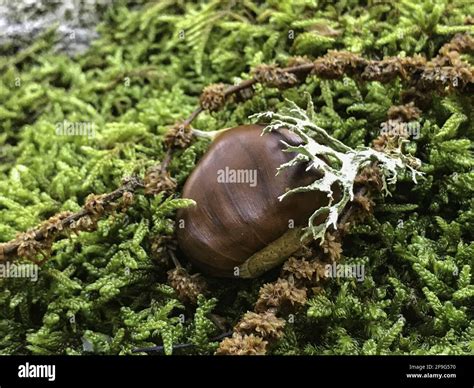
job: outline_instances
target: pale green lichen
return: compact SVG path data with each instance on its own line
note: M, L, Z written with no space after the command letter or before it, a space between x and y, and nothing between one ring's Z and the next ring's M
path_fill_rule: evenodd
M388 184L395 185L399 172L408 169L414 182L417 183L416 177L422 174L410 165L422 163L417 158L404 156L399 148L388 154L366 147L351 148L328 134L328 132L311 121L310 117L314 116L314 109L309 95L308 97L308 107L306 112L293 102L287 100L288 108L278 113L272 112L257 113L254 118L271 120L270 124L263 129L263 133L285 128L298 135L302 141L301 145L294 146L282 141L285 147L284 152L292 152L297 154L293 159L279 167L277 174L284 169L302 163L308 163L307 170L314 169L323 174L321 178L317 179L307 186L294 188L286 192L279 197L280 201L295 193L318 191L326 193L329 200L328 205L320 207L308 218L308 226L305 231L304 238L311 234L315 240L319 239L323 243L326 230L331 226L337 229L337 222L340 215L348 203L354 200L354 183L358 173L373 162L381 169L384 194L389 195ZM334 183L341 189L342 196L339 200L335 198L333 190ZM316 224L315 220L320 216L326 214L326 218L324 222Z

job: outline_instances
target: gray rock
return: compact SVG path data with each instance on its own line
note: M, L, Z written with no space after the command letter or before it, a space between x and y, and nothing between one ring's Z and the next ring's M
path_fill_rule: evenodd
M0 0L0 47L7 45L16 49L29 45L39 34L52 26L57 25L57 34L59 38L56 49L71 54L82 52L97 35L95 28L99 21L101 14L111 5L112 0L22 0L10 1Z

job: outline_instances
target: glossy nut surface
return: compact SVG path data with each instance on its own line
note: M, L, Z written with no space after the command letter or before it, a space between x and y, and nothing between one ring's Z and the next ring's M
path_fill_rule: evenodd
M290 227L304 225L313 212L328 201L325 193L317 192L300 193L289 196L282 201L277 198L290 188L308 185L321 175L314 170L305 171L306 165L302 164L282 170L276 177L277 167L295 157L294 153L281 152L285 147L281 140L293 145L298 145L302 141L298 136L285 129L262 135L262 125L244 125L227 130L215 139L186 182L182 194L182 198L190 198L196 201L196 206L179 210L177 216L177 237L180 248L187 258L203 272L212 276L233 277L234 268L242 264L248 258L283 235ZM232 182L232 170L237 178L243 178L238 181Z

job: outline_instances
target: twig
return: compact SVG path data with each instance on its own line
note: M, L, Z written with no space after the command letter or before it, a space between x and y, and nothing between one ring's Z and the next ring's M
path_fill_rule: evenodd
M135 177L131 177L119 188L111 192L100 197L103 207L122 197L125 192L133 192L139 188L143 188L143 181ZM85 217L93 214L93 210L85 206L80 210L60 220L60 224L55 227L59 231L70 229L72 225ZM18 256L18 249L21 244L21 234L18 238L6 243L0 244L0 262L13 259ZM40 242L50 238L46 230L38 226L37 228L27 232L30 239Z

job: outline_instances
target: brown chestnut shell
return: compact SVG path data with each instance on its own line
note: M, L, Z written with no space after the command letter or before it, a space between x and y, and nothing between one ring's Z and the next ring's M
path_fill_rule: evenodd
M228 130L218 136L188 178L183 188L182 197L196 200L196 206L178 210L178 218L177 236L179 247L190 261L206 274L223 277L234 277L234 269L242 264L251 256L280 237L291 228L306 224L310 215L317 209L328 203L327 194L315 191L293 194L280 201L278 197L290 189L310 184L322 175L313 169L307 171L304 163L283 170L276 176L277 168L295 157L294 153L283 152L284 146L281 141L294 145L301 144L301 138L284 128L262 136L263 125L242 125ZM218 182L218 175L226 168L230 171L256 171L256 185L249 182L234 183L230 182Z

